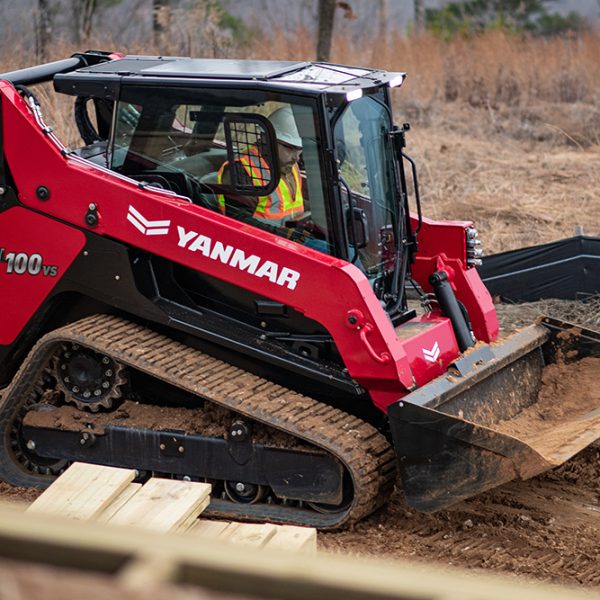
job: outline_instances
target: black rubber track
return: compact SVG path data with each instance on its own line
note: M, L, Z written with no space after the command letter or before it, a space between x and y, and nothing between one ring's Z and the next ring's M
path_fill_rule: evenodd
M213 500L206 513L228 518L308 525L328 529L349 525L367 516L387 500L396 478L395 456L389 442L372 426L356 417L271 382L177 342L146 328L113 316L96 315L51 332L39 340L26 359L9 387L4 390L0 407L0 432L3 442L0 448L0 478L11 484L26 487L46 487L53 477L25 472L11 450L10 433L13 423L24 403L35 394L36 387L58 346L70 342L109 356L118 362L240 414L301 439L335 456L345 467L353 484L354 496L346 509L327 514L291 506L268 504L243 505L217 499Z

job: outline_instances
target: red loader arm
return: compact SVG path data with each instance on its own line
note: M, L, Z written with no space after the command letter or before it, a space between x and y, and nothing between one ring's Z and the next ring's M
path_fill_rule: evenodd
M418 237L418 252L411 270L414 278L425 292L432 292L432 287L428 279L432 273L442 270L446 273L458 300L463 303L469 315L475 337L479 340L489 343L497 339L498 329L498 320L491 296L480 278L476 269L467 267L466 231L473 223L466 221L449 221L437 222L423 217ZM413 229L418 226L418 218L410 216Z

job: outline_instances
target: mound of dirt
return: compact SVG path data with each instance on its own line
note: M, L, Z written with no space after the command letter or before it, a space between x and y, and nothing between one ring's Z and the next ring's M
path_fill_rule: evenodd
M581 430L581 423L588 417L587 426L591 426L590 415L600 413L600 389L598 385L598 377L600 373L600 358L587 357L582 360L567 364L563 363L551 364L544 368L542 375L542 385L536 402L522 411L515 418L497 423L495 429L535 445L536 450L544 454L543 450L566 446L573 435ZM551 432L551 439L543 440ZM560 425L560 431L556 428Z

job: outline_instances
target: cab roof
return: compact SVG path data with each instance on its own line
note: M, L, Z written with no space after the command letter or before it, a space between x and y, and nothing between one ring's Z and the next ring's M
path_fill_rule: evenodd
M140 84L212 86L267 88L302 92L311 94L334 93L346 94L355 90L378 87L384 84L401 85L405 73L392 73L378 70L325 63L265 60L204 59L203 58L140 56L132 55L55 76L54 83L56 91L73 95L85 95L114 99L121 84L127 82Z

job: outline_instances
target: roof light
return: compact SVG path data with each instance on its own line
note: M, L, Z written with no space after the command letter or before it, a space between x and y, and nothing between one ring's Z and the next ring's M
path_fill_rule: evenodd
M400 86L403 82L405 77L404 74L400 74L390 79L388 83L389 87L391 88Z
M362 97L363 93L362 89L358 88L359 89L356 89L346 93L346 100L349 102L356 100Z

